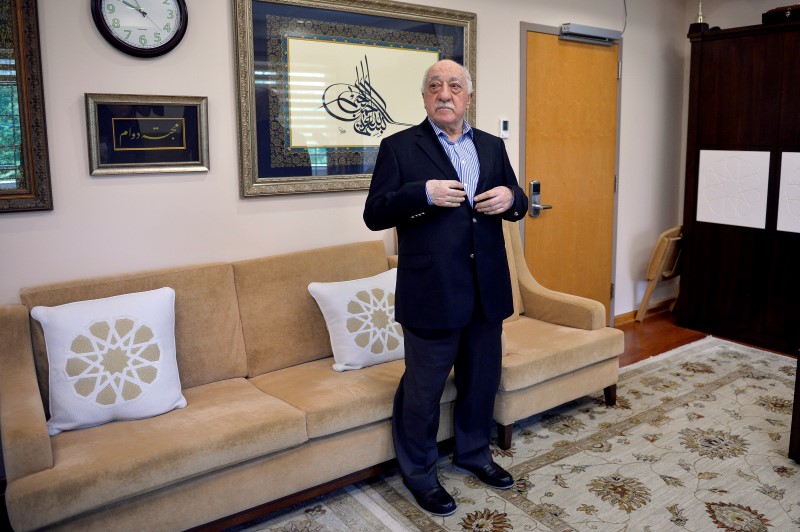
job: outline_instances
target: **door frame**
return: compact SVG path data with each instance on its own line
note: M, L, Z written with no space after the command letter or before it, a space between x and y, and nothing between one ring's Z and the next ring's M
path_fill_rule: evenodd
M553 35L560 35L560 27L548 26L534 23L520 22L520 103L519 128L520 134L519 157L519 167L521 186L525 187L527 183L526 174L526 141L527 97L527 33L532 32ZM614 43L618 45L618 74L616 112L616 133L614 162L615 184L615 190L613 202L613 216L611 274L610 282L615 288L611 296L609 304L609 326L613 327L615 319L617 245L618 221L618 205L621 182L619 171L621 106L623 39L613 39ZM525 238L525 226L523 222L520 227L523 246L527 245Z

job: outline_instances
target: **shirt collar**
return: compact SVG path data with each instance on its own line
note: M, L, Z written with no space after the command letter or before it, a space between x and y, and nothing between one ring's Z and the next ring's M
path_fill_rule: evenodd
M427 118L433 129L437 137L441 137L442 136L449 141L449 137L445 131L440 128L428 117ZM462 136L469 136L474 141L473 130L466 120L464 119L462 129Z

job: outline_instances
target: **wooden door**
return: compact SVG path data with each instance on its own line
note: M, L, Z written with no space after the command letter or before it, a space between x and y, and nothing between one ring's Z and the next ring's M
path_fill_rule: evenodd
M553 206L536 217L525 217L525 258L534 277L547 288L590 298L605 304L608 324L611 316L615 195L617 98L618 92L618 45L604 46L560 40L557 35L528 31L526 66L526 124L525 173L526 191L530 191L529 183L533 180L541 182L541 203Z

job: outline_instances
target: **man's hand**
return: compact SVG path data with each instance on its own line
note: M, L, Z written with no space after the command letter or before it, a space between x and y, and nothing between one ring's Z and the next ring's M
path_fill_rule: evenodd
M462 183L456 180L430 180L426 182L426 188L433 205L441 207L457 207L465 201L466 197L466 193Z
M513 193L509 187L503 186L498 186L474 197L475 207L478 212L488 215L493 215L500 214L506 211L511 207L514 198Z

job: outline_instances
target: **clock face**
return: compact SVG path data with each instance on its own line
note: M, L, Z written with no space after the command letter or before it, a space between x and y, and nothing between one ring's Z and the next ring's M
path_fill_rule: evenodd
M185 0L92 0L92 14L96 25L103 36L113 45L122 51L140 57L151 57L163 54L175 47L185 34L188 18Z

